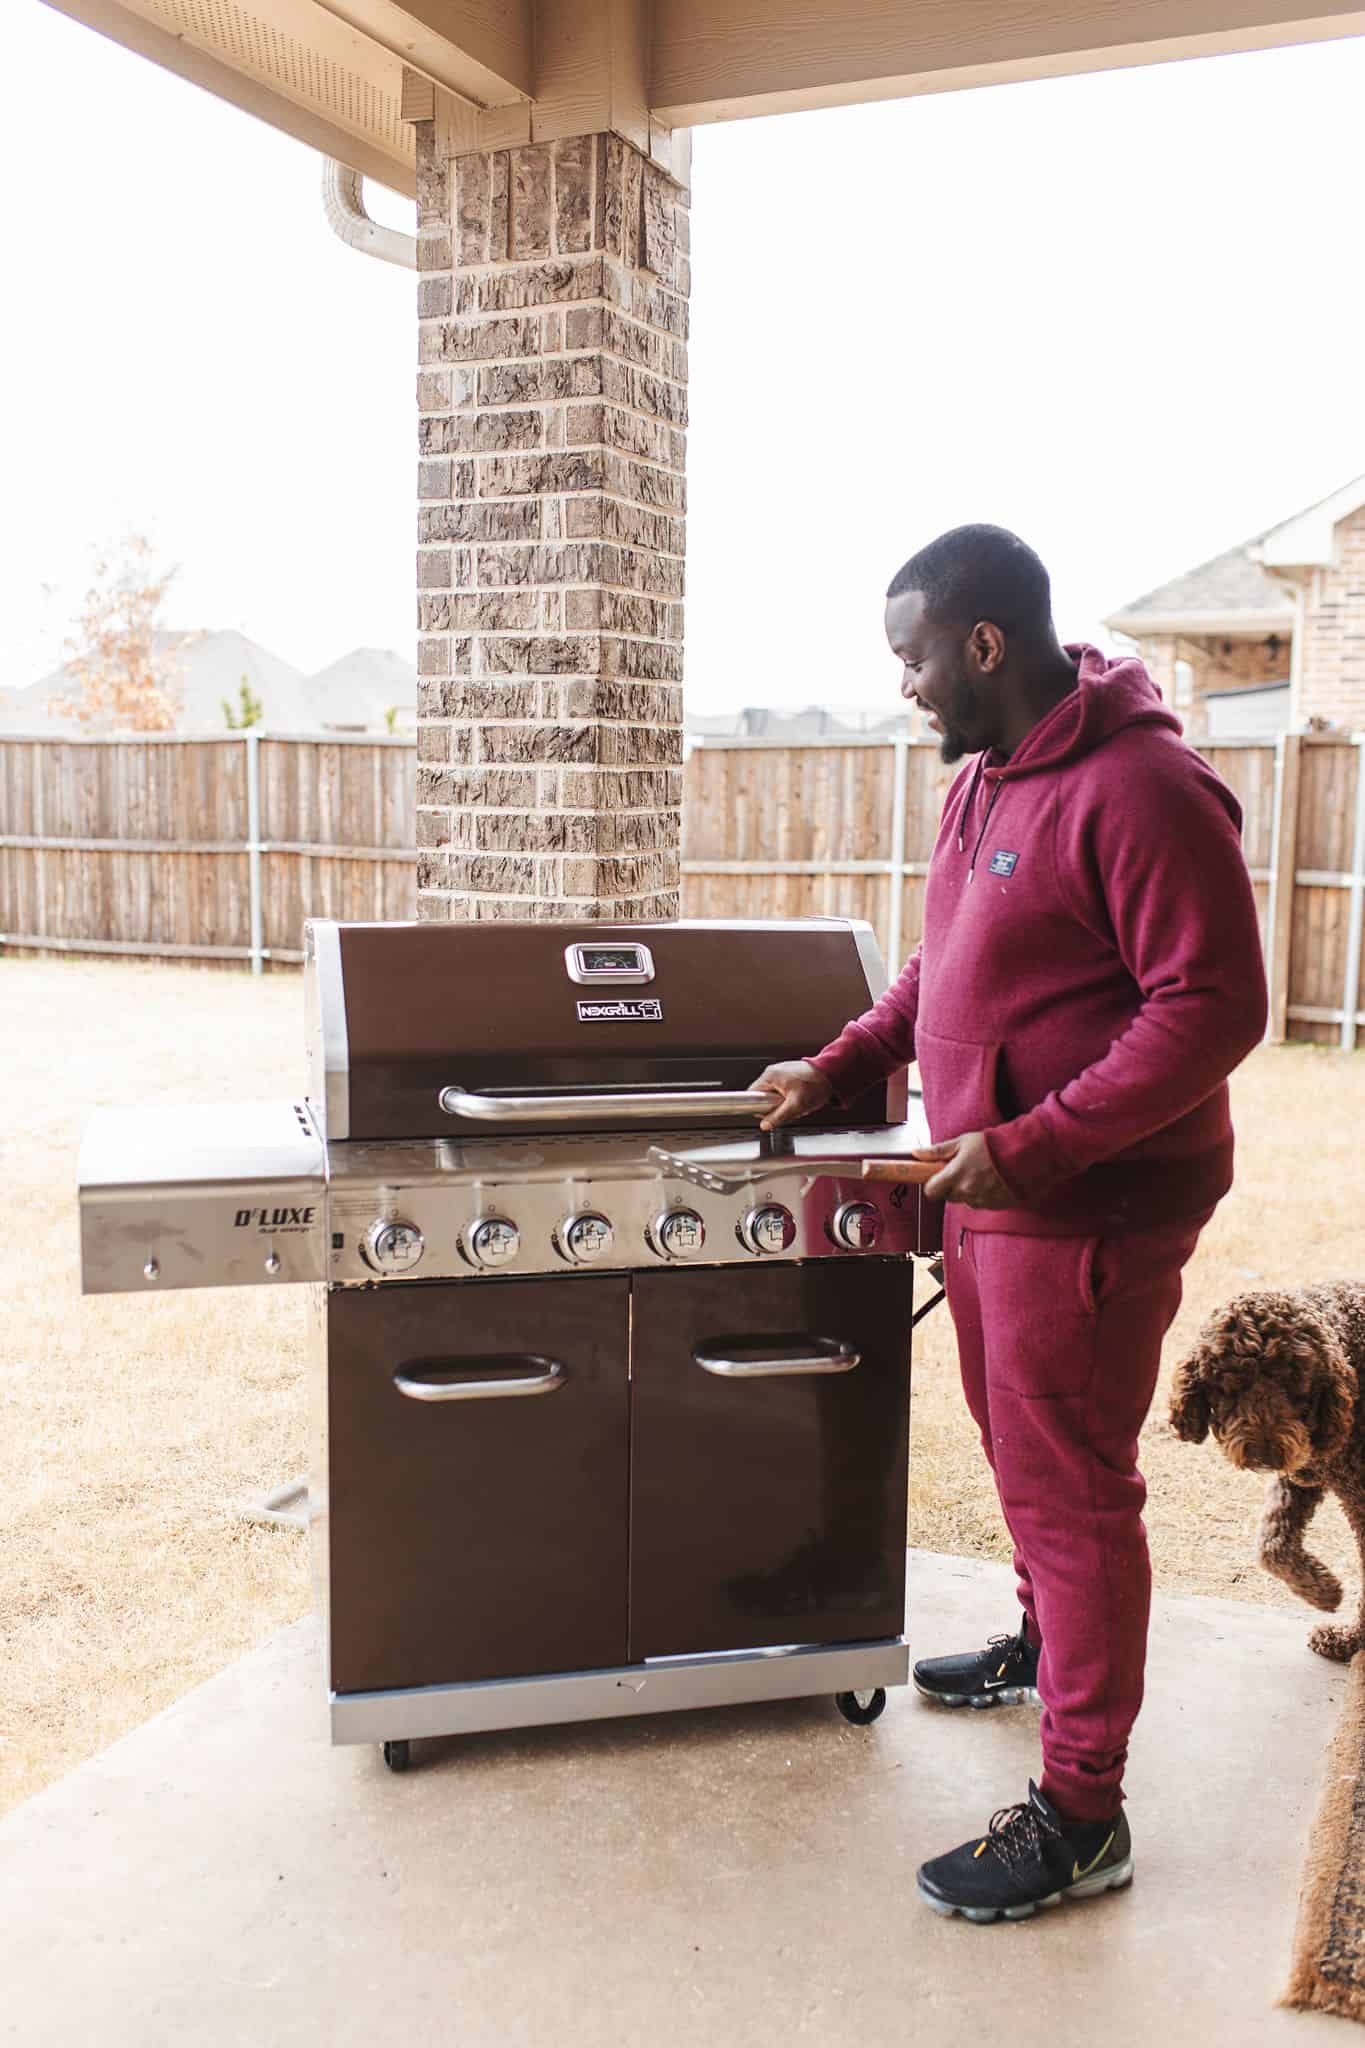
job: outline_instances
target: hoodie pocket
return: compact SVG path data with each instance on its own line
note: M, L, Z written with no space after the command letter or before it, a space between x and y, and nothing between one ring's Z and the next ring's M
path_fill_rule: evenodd
M999 1041L979 1043L950 1038L916 1027L916 1053L925 1112L933 1142L940 1143L995 1126L1004 1121L1001 1080L1002 1048Z

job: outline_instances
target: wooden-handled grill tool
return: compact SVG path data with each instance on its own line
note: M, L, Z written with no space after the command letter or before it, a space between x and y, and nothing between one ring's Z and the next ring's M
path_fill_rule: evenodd
M944 1162L919 1160L904 1154L897 1156L874 1156L862 1151L844 1156L761 1152L748 1159L708 1159L700 1153L673 1152L662 1146L651 1146L648 1157L663 1171L720 1196L735 1193L756 1182L796 1176L806 1179L825 1177L924 1186L941 1171Z

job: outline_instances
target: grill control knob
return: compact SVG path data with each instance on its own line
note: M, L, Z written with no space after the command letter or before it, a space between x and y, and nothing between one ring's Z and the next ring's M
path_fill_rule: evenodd
M777 1255L789 1249L796 1236L795 1219L786 1207L776 1202L759 1205L749 1210L741 1220L738 1229L741 1241L748 1250L760 1255Z
M882 1217L876 1205L867 1201L854 1200L843 1203L836 1209L829 1223L829 1233L834 1243L841 1248L857 1251L872 1250L882 1234Z
M614 1238L613 1226L605 1216L597 1212L581 1212L564 1219L556 1234L557 1245L563 1256L574 1263L587 1264L598 1261L610 1251Z
M475 1223L467 1232L465 1244L468 1255L476 1265L486 1268L502 1268L515 1259L520 1247L520 1232L513 1222L503 1216L487 1216Z
M361 1248L366 1263L375 1271L387 1274L401 1273L415 1267L423 1255L425 1244L421 1231L407 1221L381 1219L373 1224L362 1239Z
M702 1251L705 1240L705 1226L702 1218L694 1209L678 1208L663 1212L656 1217L650 1229L650 1240L654 1248L661 1256L672 1259L685 1259L695 1257Z

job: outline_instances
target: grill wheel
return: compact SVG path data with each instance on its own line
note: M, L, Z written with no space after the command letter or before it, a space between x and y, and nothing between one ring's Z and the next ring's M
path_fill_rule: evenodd
M869 1725L877 1720L885 1709L887 1696L884 1688L876 1688L871 1690L842 1692L835 1695L835 1703L839 1711L848 1722L860 1726Z

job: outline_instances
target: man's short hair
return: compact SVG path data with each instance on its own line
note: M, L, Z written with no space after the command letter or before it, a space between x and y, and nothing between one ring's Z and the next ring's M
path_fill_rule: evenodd
M887 590L888 600L914 590L923 594L926 618L932 623L960 625L968 629L984 619L1005 631L1031 636L1046 633L1052 621L1049 573L1036 553L1011 531L988 524L968 524L947 531L921 549L897 571Z

